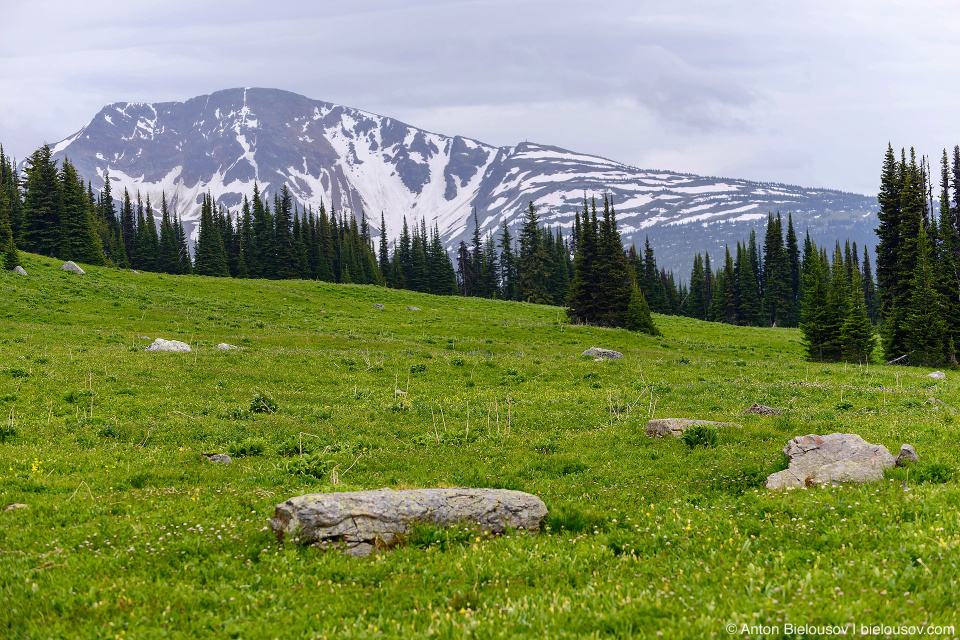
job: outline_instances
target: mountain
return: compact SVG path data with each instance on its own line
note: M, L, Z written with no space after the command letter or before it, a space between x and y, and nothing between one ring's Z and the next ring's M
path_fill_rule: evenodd
M474 207L483 233L518 223L529 201L536 203L544 223L568 231L585 196L612 196L624 242L641 248L648 235L661 265L685 277L695 251L722 252L724 243L735 243L755 227L762 230L768 212L792 212L799 235L808 227L814 240L830 242L843 237L874 245L876 198L842 192L636 168L615 161L537 143L497 148L469 138L431 133L387 117L274 89L228 89L182 102L146 103L119 102L105 106L83 129L53 146L54 160L69 156L83 178L99 190L108 171L114 196L121 197L124 188L150 197L155 205L164 193L195 237L202 193L210 191L218 203L235 209L258 181L261 191L272 195L285 183L301 205L317 209L321 202L357 217L364 211L376 234L383 211L388 238L398 237L403 220L426 218L429 227L437 224L449 248L472 235Z

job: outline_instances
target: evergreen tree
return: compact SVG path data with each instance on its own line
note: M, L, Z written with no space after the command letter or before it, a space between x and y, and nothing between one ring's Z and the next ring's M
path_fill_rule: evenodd
M106 264L94 220L96 204L89 199L81 179L70 161L65 159L60 172L59 185L60 198L59 205L57 243L54 255L62 259L95 265L102 265Z
M805 295L800 327L802 335L802 342L807 352L808 359L816 361L830 361L839 348L840 334L840 322L828 300L828 281L824 273L824 264L816 251L810 253L808 262L809 272L807 291Z
M213 200L205 194L202 201L199 234L196 250L194 272L198 275L225 277L231 276L221 234L214 221Z
M552 304L553 300L550 294L550 285L549 280L551 261L543 246L537 211L531 200L519 235L520 243L519 268L519 295L521 300L528 302L540 304Z
M844 358L850 361L862 364L869 363L873 351L875 347L874 328L869 319L867 306L864 297L863 279L859 270L855 267L853 271L850 286L850 300L849 309L841 328L841 340Z
M20 240L22 248L27 251L53 257L60 242L60 199L58 174L55 163L51 159L51 151L48 145L44 145L27 159L25 188L25 196L23 206L23 221Z
M648 306L639 287L634 282L631 288L631 292L630 299L625 317L625 327L631 331L646 333L656 337L662 334L654 323Z
M292 218L293 214L292 197L285 183L275 201L275 222L273 247L272 251L275 267L272 277L278 279L293 279L298 277L299 273L297 255L292 230L293 222Z
M500 251L500 258L499 262L501 271L500 275L500 279L502 290L502 297L507 300L517 300L516 259L513 246L513 239L506 221L504 221L499 243Z
M137 263L136 248L136 233L137 229L134 209L132 203L129 192L125 187L123 200L121 206L121 215L120 219L121 229L121 238L129 266L133 266Z
M735 268L737 275L739 298L737 306L738 317L741 324L748 326L758 326L761 322L761 307L758 282L754 270L753 262L748 251L742 252L740 243L738 241Z
M916 261L905 313L904 331L905 335L904 347L910 363L914 365L932 367L941 365L945 361L947 342L946 329L941 314L944 305L937 287L935 272L931 258L931 253L925 230L921 226L918 232Z
M785 247L785 255L787 267L786 272L787 279L786 296L787 300L781 316L781 326L790 327L796 327L799 323L799 313L801 282L800 250L795 230L792 221L792 214L788 213L788 223Z
M164 192L161 199L161 220L159 242L158 270L164 273L175 274L179 273L179 249L177 241L177 233L169 214L168 205Z
M597 266L599 255L599 232L594 206L594 214L591 220L588 211L585 198L580 234L574 259L574 278L570 287L567 299L568 308L567 313L571 320L578 323L593 324L598 323L598 302L599 296Z
M389 271L389 251L386 228L385 219L383 212L381 212L381 219L379 239L378 263L381 273L385 276L387 286L393 286L391 279L387 278Z

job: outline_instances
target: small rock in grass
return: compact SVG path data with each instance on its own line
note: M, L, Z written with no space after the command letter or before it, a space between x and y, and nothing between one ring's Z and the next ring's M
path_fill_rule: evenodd
M28 275L27 273L22 266L18 265L13 269L13 273L20 275Z
M697 425L707 425L717 427L737 427L742 428L740 424L694 419L664 418L666 419L656 419L648 421L645 432L647 436L654 437L661 437L670 435L678 437L684 433L688 428Z
M3 508L3 512L13 511L19 509L28 508L28 505L20 503L13 503Z
M190 352L191 350L190 346L184 342L173 340L166 340L158 338L144 350L151 352Z
M417 307L413 306L408 306L407 305L406 310L415 311L421 311L421 309Z
M919 462L919 458L913 446L908 444L903 444L895 461L895 465L898 467L903 467L910 463Z
M602 359L607 359L616 361L622 359L623 355L622 353L604 348L592 347L583 352L580 356L588 356L593 357L599 360Z
M217 349L222 350L237 350L240 348L237 346L226 343L221 343L217 345Z
M836 433L822 436L811 434L794 438L782 450L790 458L789 469L769 475L765 487L773 490L835 485L847 482L862 483L882 479L885 468L894 466L895 460L886 447L867 442L855 434Z
M213 463L218 463L228 465L232 463L232 460L230 456L226 454L204 453L203 456L208 460Z
M743 412L743 415L755 414L756 415L768 416L781 415L781 410L756 403L753 403L748 409Z
M936 371L927 375L927 377L935 379L945 379L946 377L945 373L944 373L940 371Z
M80 275L84 275L85 271L72 261L67 261L61 268L61 270L70 271Z
M382 304L381 304L378 303L373 305L374 308L380 310L384 310L385 308L386 307Z

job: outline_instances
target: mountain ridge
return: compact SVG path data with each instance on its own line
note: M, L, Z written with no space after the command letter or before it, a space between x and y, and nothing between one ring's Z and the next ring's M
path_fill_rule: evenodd
M544 224L569 230L585 196L612 197L625 244L640 244L650 234L660 264L670 269L688 269L694 251L722 252L722 245L744 237L773 211L792 212L799 234L808 227L815 239L846 236L868 243L875 225L876 198L834 190L639 168L602 157L531 142L499 147L466 137L429 132L390 117L274 89L236 87L178 102L117 102L104 106L81 130L52 146L54 160L69 157L82 177L99 190L108 171L114 196L121 197L124 188L150 196L155 206L164 193L194 238L202 194L209 191L218 203L235 209L257 180L263 193L273 194L285 183L299 204L318 209L321 203L353 216L366 215L376 235L380 233L380 212L385 216L387 238L397 238L405 218L426 218L429 227L437 226L448 248L471 236L475 208L482 235L519 222L530 200L537 206Z

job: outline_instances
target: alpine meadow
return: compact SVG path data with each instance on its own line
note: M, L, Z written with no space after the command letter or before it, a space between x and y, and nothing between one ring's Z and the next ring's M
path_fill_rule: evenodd
M294 186L250 182L250 191L230 205L212 188L198 189L196 234L184 229L184 209L166 194L132 191L105 171L101 190L72 163L44 144L19 167L0 149L0 620L3 638L814 638L832 635L959 637L956 601L960 571L960 402L955 345L960 336L960 149L943 156L937 209L928 159L888 147L882 170L876 246L843 237L815 240L790 211L763 213L762 243L753 229L720 256L691 252L689 278L657 265L650 237L638 252L608 192L583 193L565 226L544 197L512 213L519 224L488 225L476 211L443 229L437 217L401 215L392 239L383 212L376 228L363 211L300 200ZM413 495L423 489L489 490L499 500L522 495L546 509L531 526L464 515L451 521L361 509L341 518L322 540L317 510L284 529L297 498L339 508L360 496ZM373 538L350 538L375 525Z

